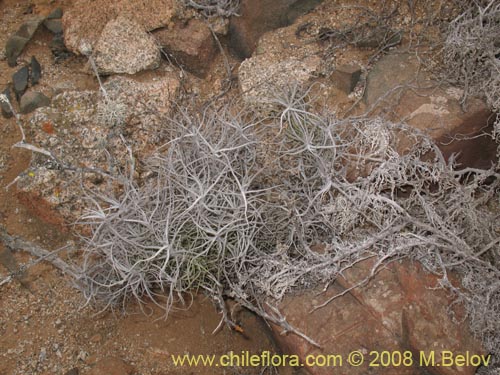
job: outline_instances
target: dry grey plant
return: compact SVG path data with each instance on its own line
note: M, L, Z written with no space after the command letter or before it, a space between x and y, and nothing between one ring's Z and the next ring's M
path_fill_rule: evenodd
M182 4L185 6L193 8L201 12L204 16L209 17L215 17L219 16L226 17L234 16L238 14L239 6L239 0L181 0Z
M90 229L81 284L89 301L105 301L107 306L123 305L128 299L152 300L163 306L167 312L190 293L199 290L211 296L223 312L223 320L231 324L223 300L228 297L316 345L321 345L292 327L278 311L276 302L291 291L331 283L342 271L367 258L377 259L372 274L389 262L403 258L417 259L430 271L441 275L442 286L449 289L465 305L474 330L490 351L498 355L500 346L500 247L498 211L500 175L493 170L455 169L452 160L446 162L441 152L429 138L403 124L394 124L379 118L372 119L361 117L344 120L311 112L306 93L294 88L276 96L274 115L259 119L247 111L236 114L228 107L206 109L201 113L183 108L168 124L174 135L147 163L151 178L140 186L133 178L133 169L122 177L123 191L121 195L89 195L94 207L81 219ZM457 289L448 280L449 271L457 272L463 279L463 288ZM315 311L332 302L332 298L310 307ZM314 251L315 245L322 245L325 251Z
M465 10L448 25L447 37L444 43L444 60L447 66L447 78L464 87L463 103L469 95L485 96L490 106L496 110L500 109L500 21L500 2L493 0L470 3Z
M484 97L492 109L497 112L493 135L500 146L500 119L498 115L500 108L500 2L493 0L482 0L463 3L463 12L448 25L443 51L443 57L446 67L445 77L465 89L462 99L462 104L465 108L468 96L473 95ZM500 159L500 147L498 147L497 158ZM500 169L500 162L496 168Z

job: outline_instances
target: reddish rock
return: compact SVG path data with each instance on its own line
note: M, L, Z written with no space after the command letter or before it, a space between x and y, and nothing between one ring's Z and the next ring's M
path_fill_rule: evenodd
M465 312L462 306L456 305L451 309L452 300L444 290L437 289L439 280L437 276L424 272L418 263L401 265L396 263L395 267L407 301L402 314L402 321L403 337L406 345L415 353L424 352L428 355L432 349L435 353L436 364L441 364L442 360L440 353L447 351L457 355L463 355L467 353L482 355L486 354L480 343L474 338L467 326L467 322L458 324L454 323L449 317L450 311L459 322L464 318ZM438 375L471 375L476 373L476 366L436 366L426 367L430 373ZM455 281L457 288L459 283ZM454 277L449 274L449 278Z
M366 284L345 292L371 274L374 262L369 260L360 263L346 271L325 293L318 294L316 290L285 298L279 307L288 322L318 342L323 348L317 349L295 334L281 335L281 327L272 326L277 341L288 353L297 354L303 362L308 354L340 354L345 362L350 351L359 350L364 354L367 362L376 358L369 352L395 351L412 353L413 366L383 367L377 368L377 374L430 374L442 375L461 374L466 375L475 373L475 367L466 367L420 366L420 352L428 354L435 350L436 364L439 363L441 351L447 350L457 354L467 353L484 354L484 350L468 329L467 322L454 323L449 314L450 298L444 290L436 289L438 278L423 271L419 265L408 262L400 263L393 263L382 269ZM346 363L341 367L336 368L335 374L364 374L375 369L365 362L362 366L354 367ZM331 374L333 368L313 367L308 369L311 374ZM323 307L310 313L313 307L340 293L346 293ZM463 313L458 306L453 312L460 318Z
M175 14L175 0L150 0L146 1L134 0L120 0L116 1L96 0L76 0L69 9L65 11L62 19L65 43L68 49L75 53L82 54L86 54L92 50L100 36L103 29L108 22L120 16L132 19L149 31L169 25L172 21Z
M24 205L33 215L39 218L43 221L50 224L56 225L60 227L63 232L68 231L65 227L65 221L64 219L47 200L40 196L40 194L36 192L19 191L17 194L20 203Z
M217 52L217 47L209 27L202 21L197 19L193 19L186 23L177 23L173 29L164 29L156 31L153 34L161 47L169 56L173 57L173 61L192 73L202 77L206 75L207 71Z
M121 359L114 357L106 357L96 363L89 373L89 375L132 375L135 371L134 367L133 367Z
M287 12L290 8L297 0L242 0L240 4L239 16L231 18L229 27L230 39L230 44L237 54L244 58L250 57L254 50L260 37L266 32L284 26L288 25Z
M347 94L351 93L354 89L360 78L361 74L361 70L359 66L351 65L342 65L338 66L332 76L333 81L335 86Z
M316 348L301 338L293 334L281 335L282 327L271 326L276 340L287 354L297 354L304 364L308 355L340 355L343 363L337 362L335 367L331 361L330 366L306 367L309 373L316 375L329 375L333 373L341 375L359 375L369 373L374 368L369 366L370 361L375 359L375 354L369 352L396 351L402 351L400 341L391 331L387 329L369 307L361 303L351 294L347 293L326 306L311 313L311 309L325 300L345 291L342 286L334 284L324 293L319 294L320 290L312 290L302 294L285 297L279 308L290 324L315 340L321 345L321 349ZM407 367L389 367L378 373L389 375L414 375L421 374L417 365ZM346 361L351 351L360 351L365 357L364 363L359 367L352 366Z
M484 132L492 130L492 123L493 117L485 102L477 98L468 98L465 113L460 103L462 94L461 90L453 87L440 85L430 78L430 74L424 71L415 57L408 53L386 55L375 65L368 76L364 99L366 104L373 109L373 113L377 114L385 112L391 120L396 122L403 121L427 134L437 142L447 160L453 153L461 153L457 160L462 166L485 168L490 167L491 161L495 159L496 145L490 136L477 137Z

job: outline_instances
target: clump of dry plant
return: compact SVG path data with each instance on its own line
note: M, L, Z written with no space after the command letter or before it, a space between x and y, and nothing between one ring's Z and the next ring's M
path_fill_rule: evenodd
M306 93L294 88L276 97L274 116L259 120L247 113L234 115L228 107L207 109L200 114L183 109L170 123L176 137L147 162L152 177L139 187L131 175L123 177L124 191L120 196L92 196L94 207L82 220L93 232L87 239L87 253L82 284L89 299L105 300L111 306L132 298L159 300L159 296L169 296L163 305L168 312L187 293L200 289L212 297L224 312L223 298L230 297L253 311L316 344L314 339L297 332L273 306L263 307L270 300L278 301L288 292L334 281L342 271L367 258L377 259L373 272L388 262L406 257L418 260L429 270L442 275L442 286L451 289L467 308L474 330L494 353L500 342L497 316L500 312L500 266L498 213L489 206L498 203L499 174L492 170L456 169L452 161L446 162L438 147L426 136L402 124L394 124L379 118L354 118L343 120L311 112ZM447 280L450 270L463 276L463 289L454 288ZM310 308L319 309L332 301L326 300ZM314 251L316 245L321 245L326 251Z

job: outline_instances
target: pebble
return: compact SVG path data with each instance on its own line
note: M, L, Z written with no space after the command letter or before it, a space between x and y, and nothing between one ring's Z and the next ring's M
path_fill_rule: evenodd
M43 17L35 17L21 26L16 33L9 38L6 44L5 49L5 53L10 67L13 67L17 65L17 59L38 28L40 24L43 20Z
M42 347L40 351L39 358L39 362L44 362L47 358L47 352L45 347Z
M14 92L18 101L27 89L28 85L29 70L27 66L24 66L12 75L12 80L13 84Z
M31 69L31 86L36 85L39 81L41 77L41 66L40 64L35 57L36 56L32 56L30 65Z
M0 104L2 115L6 118L11 118L13 115L13 113L8 103L1 101ZM5 95L10 102L12 102L12 99L10 93L10 89L8 85L3 92L1 93Z
M81 350L78 355L76 359L82 361L83 363L88 356L88 353L82 350Z
M13 67L17 65L17 58L21 53L25 46L29 40L26 38L15 35L12 35L8 40L6 44L5 50L5 54L8 61L8 66Z
M20 111L23 115L31 112L40 107L46 107L50 105L50 99L42 93L38 92L28 92L27 94L23 95L20 101Z

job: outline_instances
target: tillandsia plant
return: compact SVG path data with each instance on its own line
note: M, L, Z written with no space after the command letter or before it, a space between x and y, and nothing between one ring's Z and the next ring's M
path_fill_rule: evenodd
M91 226L93 235L89 237L84 281L89 298L102 297L112 305L128 296L155 298L158 294L170 293L165 309L169 310L176 297L199 288L214 292L240 271L255 252L260 232L264 230L262 192L252 188L255 178L256 140L253 134L253 124L244 124L224 110L222 115L208 111L199 116L181 112L170 124L176 129L174 139L164 146L168 151L152 156L147 165L153 176L140 188L131 178L124 178L124 191L120 197L108 197L101 203L94 199L95 209L83 217L82 222ZM94 255L98 255L99 261L95 261Z
M166 294L168 300L163 305L167 312L186 294L198 289L209 295L224 309L223 298L230 297L253 311L316 344L315 340L295 330L272 304L289 292L331 282L345 270L369 257L376 260L372 273L390 261L403 258L416 259L431 271L442 276L442 285L452 291L466 306L474 330L495 354L500 346L498 315L500 311L500 246L498 213L489 206L497 204L500 175L493 170L456 169L452 158L447 162L432 139L403 124L393 124L383 119L359 117L343 120L311 112L306 93L295 88L276 96L274 115L258 121L248 113L235 115L229 108L209 108L200 113L183 108L171 121L174 137L146 163L151 177L139 187L132 174L123 177L124 190L120 196L93 197L94 208L81 220L90 227L82 285L89 300L100 299L114 306L131 298L159 300ZM451 270L463 277L463 289L456 288L447 279ZM333 300L327 299L310 308L319 310ZM315 251L319 244L325 251Z

